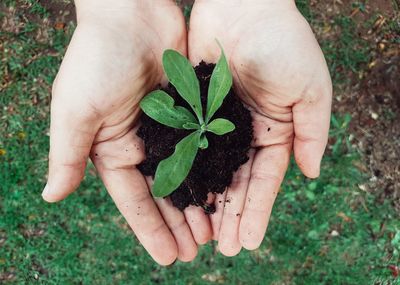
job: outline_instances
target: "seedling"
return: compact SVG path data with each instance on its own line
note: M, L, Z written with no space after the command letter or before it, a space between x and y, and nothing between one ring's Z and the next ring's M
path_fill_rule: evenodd
M187 59L175 50L166 50L163 55L163 67L167 77L178 93L190 106L194 113L182 106L175 106L175 102L173 98L165 92L161 90L157 90L150 93L140 101L140 108L151 118L160 123L170 127L180 129L192 130L194 131L184 138L175 146L175 150L173 154L160 162L156 170L152 192L155 197L164 197L169 195L179 187L186 178L191 169L199 148L204 149L209 148L209 143L206 134L211 132L217 135L223 135L233 131L236 126L229 120L222 118L213 119L214 114L220 108L232 85L232 76L224 53L221 47L221 56L213 71L210 81L207 98L207 108L204 117L201 102L199 82L193 67Z

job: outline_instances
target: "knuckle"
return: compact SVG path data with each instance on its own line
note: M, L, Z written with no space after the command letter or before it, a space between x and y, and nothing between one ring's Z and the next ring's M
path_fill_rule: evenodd
M246 187L247 184L250 178L250 175L246 173L242 173L238 172L233 176L231 184L229 187L231 189L240 189Z
M268 173L264 171L256 170L251 173L251 175L250 179L253 180L266 182L265 181L276 183L280 185L282 178L276 174L272 173Z
M142 191L135 191L135 194L133 194L132 200L131 202L136 205L144 204L148 203L149 200L152 200L151 197L148 192ZM160 223L161 227L162 225L166 226L165 225L164 223Z
M185 219L181 218L183 219L179 219L179 221L174 223L171 223L169 226L170 230L175 233L178 233L179 232L187 225Z

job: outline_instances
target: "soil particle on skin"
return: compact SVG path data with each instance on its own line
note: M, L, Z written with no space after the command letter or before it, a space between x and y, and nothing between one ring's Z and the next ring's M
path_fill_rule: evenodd
M215 206L206 204L208 193L223 193L226 187L230 185L235 171L248 160L248 153L253 136L252 121L250 111L246 109L231 89L222 106L216 113L213 118L224 118L233 122L237 128L232 132L219 137L207 131L209 146L206 150L199 149L195 160L189 175L179 188L170 195L173 205L181 210L190 205L202 206L206 213L211 213L215 211ZM171 128L156 122L143 113L142 120L142 125L136 134L145 141L146 160L139 166L139 170L146 176L154 176L159 162L172 154L177 143L191 131ZM200 85L203 110L206 110L208 88L211 75L215 65L201 62L195 69ZM191 109L187 103L179 96L175 88L170 83L164 90L173 97L177 105Z

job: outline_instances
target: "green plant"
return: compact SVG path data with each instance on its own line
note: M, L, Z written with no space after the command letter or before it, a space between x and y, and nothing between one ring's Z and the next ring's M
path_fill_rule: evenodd
M162 124L174 128L192 130L194 131L184 138L176 145L174 153L169 157L160 162L157 168L152 191L154 196L159 197L164 197L170 194L178 188L185 179L189 173L199 148L205 150L208 146L208 141L206 136L206 132L211 132L217 135L223 135L232 131L235 129L235 125L227 119L220 118L212 119L216 111L220 108L232 85L232 76L224 53L221 47L221 56L213 71L210 81L208 92L206 113L204 117L201 102L199 82L193 67L187 59L179 53L173 50L166 50L163 55L163 64L164 70L171 84L175 87L179 94L190 106L194 114L184 107L176 106L174 99L165 92L161 90L157 90L152 92L142 99L140 103L140 107L148 116Z
M330 135L334 140L332 147L332 154L337 155L342 154L348 152L352 149L350 138L348 131L350 125L351 119L351 115L347 113L347 114L339 117L332 113L331 120L331 124Z

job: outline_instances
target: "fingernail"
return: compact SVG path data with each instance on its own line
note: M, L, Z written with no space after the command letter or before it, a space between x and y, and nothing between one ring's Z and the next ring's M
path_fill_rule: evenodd
M47 196L50 192L50 188L48 184L47 183L42 193L42 197L43 197Z

